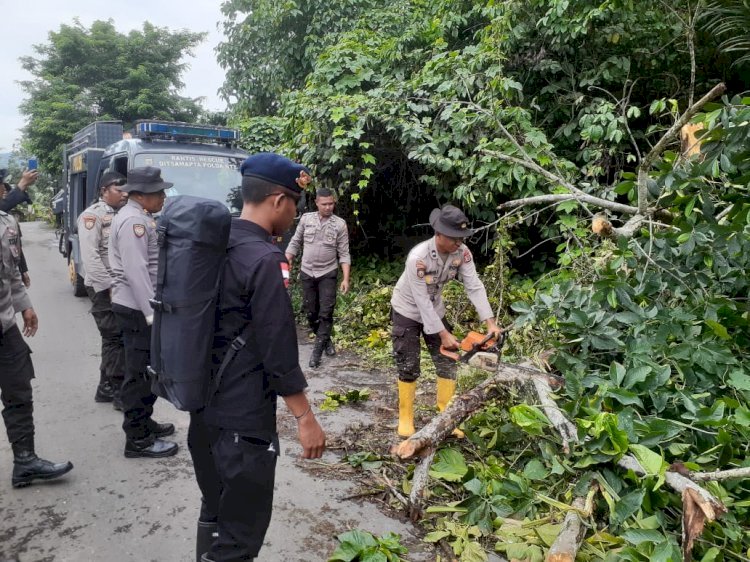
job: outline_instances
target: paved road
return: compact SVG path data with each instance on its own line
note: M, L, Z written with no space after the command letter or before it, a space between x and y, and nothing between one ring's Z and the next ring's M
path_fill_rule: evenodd
M124 459L121 415L108 404L95 404L93 397L98 376L99 338L86 300L73 297L64 259L58 254L53 232L40 222L23 224L24 244L32 280L30 293L41 322L37 336L30 340L36 373L34 388L37 453L54 461L70 459L76 468L63 479L18 490L10 486L12 455L5 436L0 437L0 562L135 561L173 562L192 560L199 496L185 442L188 417L160 399L155 406L155 420L176 423L180 454L166 460ZM317 476L326 468L298 460L299 446L289 434L282 440L283 453L278 468L274 517L260 558L267 561L324 561L335 546L334 535L357 526L379 534L389 530L401 533L407 542L412 542L413 528L384 515L372 504L338 500L357 491L350 482ZM322 391L332 387L334 372L309 375L312 395L319 399ZM345 432L347 419L322 416L326 430ZM370 388L384 381L366 379L375 375L347 372L347 380L359 375ZM281 405L280 421L287 435L294 426ZM410 560L427 560L429 555L413 552ZM332 463L339 459L328 452L322 461ZM306 365L309 344L300 348Z

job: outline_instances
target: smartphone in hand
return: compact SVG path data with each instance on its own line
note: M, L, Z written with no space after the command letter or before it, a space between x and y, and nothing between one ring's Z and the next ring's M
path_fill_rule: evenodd
M30 158L28 161L27 169L30 170L37 170L38 164L37 159L35 158Z

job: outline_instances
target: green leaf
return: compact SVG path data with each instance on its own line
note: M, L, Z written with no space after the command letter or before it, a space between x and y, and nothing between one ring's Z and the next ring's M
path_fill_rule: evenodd
M449 448L439 450L428 474L434 478L452 482L460 482L469 470L463 456L459 451Z
M341 534L337 538L340 544L329 560L329 562L349 562L356 559L369 547L378 547L377 541L372 534L365 531L355 529Z
M487 554L482 546L474 541L464 543L464 547L459 559L460 562L487 562L488 559Z
M533 459L528 462L524 468L523 475L532 480L542 480L546 478L549 474L549 470L545 467L543 463L537 459Z
M705 322L713 331L716 335L722 339L727 340L731 339L727 330L722 324L713 320L705 320Z
M538 435L542 433L543 428L551 425L549 420L538 407L525 404L519 404L510 408L511 421L533 435Z
M628 518L634 515L641 508L646 492L645 490L637 490L619 498L621 499L615 504L615 510L612 517L612 523L616 525L620 525L625 522Z
M750 377L741 370L733 370L729 375L728 380L728 384L737 390L744 391L750 391Z
M642 366L628 369L623 382L623 386L627 389L629 389L641 382L645 381L648 376L652 371L652 368L649 366Z
M620 536L630 544L639 545L646 543L658 544L664 541L665 537L661 532L654 530L632 529L628 529L621 534Z

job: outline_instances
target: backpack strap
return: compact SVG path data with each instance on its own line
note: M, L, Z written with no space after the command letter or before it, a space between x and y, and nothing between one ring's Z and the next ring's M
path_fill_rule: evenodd
M229 366L242 349L246 346L250 331L250 323L247 323L240 334L232 340L231 344L224 357L220 366L209 387L209 391L206 401L207 406L210 401L219 389L224 373Z

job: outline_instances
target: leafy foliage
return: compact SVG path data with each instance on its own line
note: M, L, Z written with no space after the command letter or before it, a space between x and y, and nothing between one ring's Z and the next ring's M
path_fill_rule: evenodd
M395 533L389 532L377 538L367 531L353 530L337 536L340 544L327 562L399 562L403 559L398 555L407 553L406 549L400 544L400 536Z
M200 107L194 100L178 96L177 91L182 87L181 76L187 65L179 61L204 38L205 34L186 31L172 32L145 22L142 29L125 34L117 32L112 21L95 21L88 29L76 20L73 25L61 25L59 31L49 32L49 42L35 46L36 56L22 57L23 68L33 75L33 80L21 82L27 96L20 109L29 118L24 133L24 147L39 158L41 167L54 176L60 174L62 146L72 138L73 133L92 121L114 119L130 123L139 118L156 118L191 121L199 115Z

